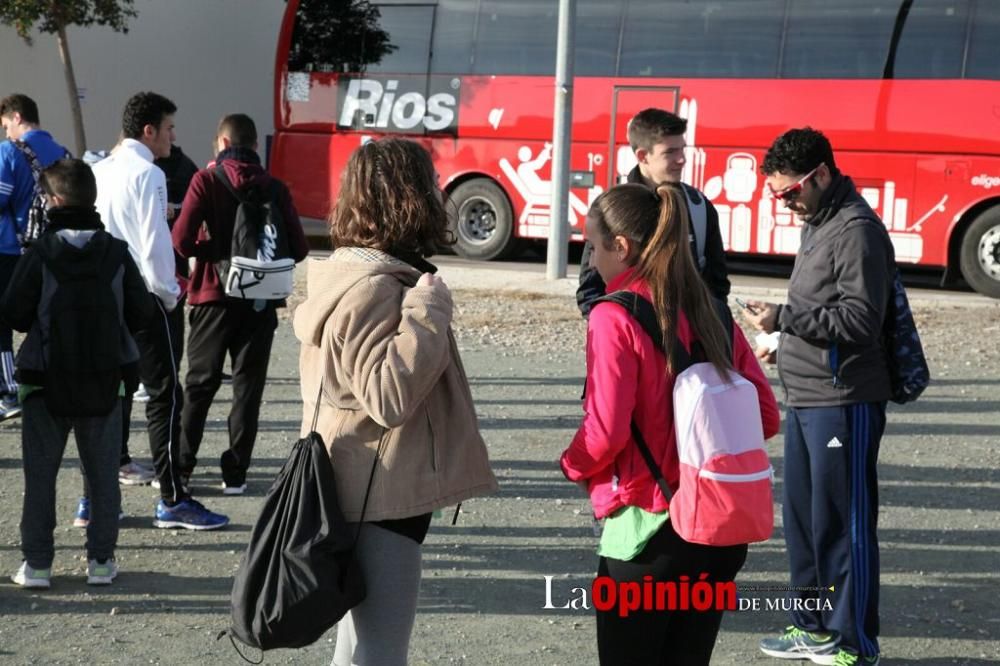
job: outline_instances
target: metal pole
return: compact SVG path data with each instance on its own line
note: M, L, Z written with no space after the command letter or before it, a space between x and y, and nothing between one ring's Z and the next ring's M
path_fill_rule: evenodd
M560 0L559 7L553 137L551 218L547 251L547 280L566 278L569 232L569 213L568 208L569 186L569 161L571 142L573 87L573 71L575 0Z

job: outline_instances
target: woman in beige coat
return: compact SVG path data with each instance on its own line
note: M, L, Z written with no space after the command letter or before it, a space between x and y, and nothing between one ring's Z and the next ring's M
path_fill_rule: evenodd
M353 153L343 173L339 198L329 220L334 253L326 260L308 261L307 299L294 311L294 330L301 343L300 367L304 434L309 430L319 395L317 431L328 444L343 512L353 528L362 520L357 552L367 587L367 598L339 622L334 665L405 665L415 614L421 570L421 548L434 510L495 491L497 486L478 427L471 394L450 326L453 309L451 292L425 258L449 240L446 215L431 158L425 149L415 142L391 138L364 144ZM375 471L367 506L363 507L373 464Z

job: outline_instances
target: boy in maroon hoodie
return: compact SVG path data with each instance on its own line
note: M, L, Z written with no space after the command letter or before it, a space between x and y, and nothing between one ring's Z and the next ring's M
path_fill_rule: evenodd
M253 120L245 114L230 114L221 119L216 140L218 152L213 168L200 170L192 180L172 232L174 246L180 257L195 259L188 290L189 305L188 372L185 381L185 397L181 420L181 468L188 478L194 470L208 412L221 380L226 354L231 357L233 397L228 423L230 446L220 457L224 494L242 494L246 487L246 478L257 433L259 412L274 334L277 324L276 309L284 306L284 300L250 300L226 295L217 262L230 260L233 232L240 203L230 186L243 198L264 197L277 209L280 218L279 243L297 263L306 257L309 248L287 187L264 170L257 152L257 132Z

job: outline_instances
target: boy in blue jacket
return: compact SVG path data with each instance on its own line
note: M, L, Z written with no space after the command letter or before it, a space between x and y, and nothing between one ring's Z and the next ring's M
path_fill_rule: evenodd
M25 94L13 94L0 100L0 123L8 139L0 144L0 292L7 286L22 252L19 236L25 232L35 191L35 175L31 162L37 163L39 169L70 155L68 151L54 140L49 133L39 128L39 116L37 104ZM21 408L17 398L18 389L14 376L12 330L0 323L0 421L19 416Z

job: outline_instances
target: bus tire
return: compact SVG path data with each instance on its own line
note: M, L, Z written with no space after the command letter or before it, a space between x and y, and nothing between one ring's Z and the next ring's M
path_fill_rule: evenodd
M1000 206L995 206L981 213L967 229L962 239L960 253L960 268L963 278L976 292L992 298L1000 298Z
M466 259L489 260L505 256L511 252L515 246L513 212L509 201L501 188L494 181L484 178L476 178L460 184L449 194L448 201L449 223L456 240L454 247L455 252Z

